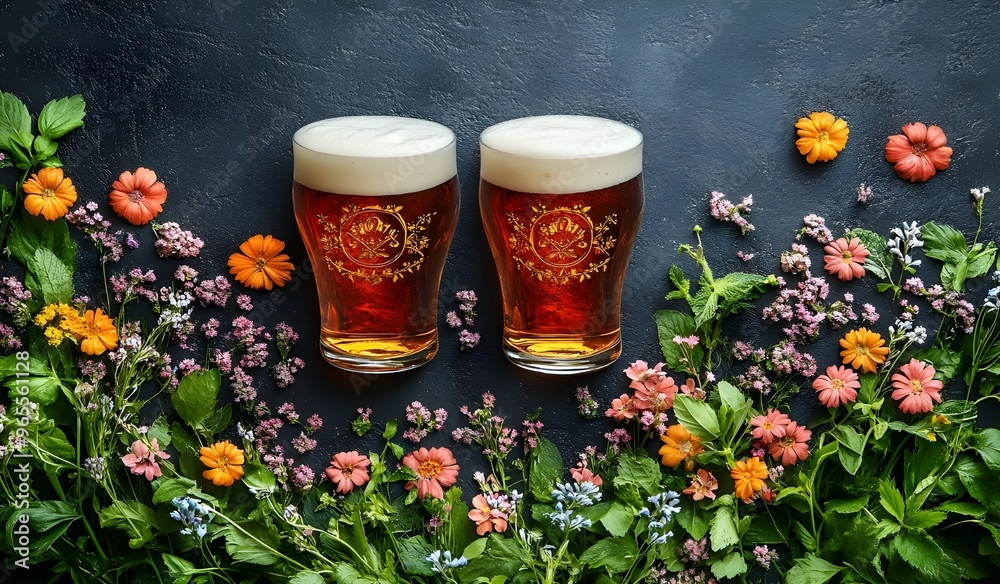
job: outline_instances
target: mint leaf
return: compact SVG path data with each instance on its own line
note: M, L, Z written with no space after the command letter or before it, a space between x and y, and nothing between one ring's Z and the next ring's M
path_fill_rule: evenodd
M723 579L733 579L749 570L742 554L738 551L731 551L731 552L712 563L711 568L712 573L715 577Z
M705 352L700 343L691 352L696 363L690 364L681 362L683 354L679 346L673 340L675 336L687 337L696 333L696 328L694 320L690 315L674 310L663 310L655 312L654 318L657 328L659 343L668 368L675 371L688 369L693 366L699 368Z
M414 536L401 541L399 545L399 559L405 572L413 575L422 576L434 576L433 572L427 558L435 549L421 536Z
M896 519L898 523L902 523L904 518L905 509L902 495L890 481L882 480L879 484L878 490L880 494L880 504L888 513Z
M28 258L26 283L34 296L41 299L44 304L67 303L71 302L74 291L72 272L57 256L47 249L37 248L33 256Z
M905 561L920 572L937 581L955 582L961 580L961 570L943 550L936 543L931 536L921 531L903 531L892 540L893 547Z
M690 433L704 440L709 441L719 437L721 430L718 416L714 409L706 403L683 394L679 394L675 397L673 410L678 422L684 426Z
M725 506L714 509L714 515L712 519L709 535L712 551L719 551L739 543L739 536L734 514L730 507Z
M990 469L995 471L1000 470L1000 430L993 428L986 428L978 431L975 435L972 442L974 447L983 459L983 460Z
M683 270L678 265L671 265L669 272L669 278L675 289L666 295L666 300L677 299L685 299L689 298L690 288L690 280L684 274Z
M31 133L31 117L25 105L14 95L0 91L0 150L12 151L12 138L19 133Z
M28 266L29 259L34 256L37 249L43 248L54 254L71 272L75 271L76 265L77 246L71 238L67 222L63 219L58 219L50 222L41 217L23 214L15 224L8 241L8 247L12 255L23 265Z
M651 495L659 491L659 484L661 477L660 468L656 461L646 455L622 455L619 460L618 473L613 482L617 488L633 487L641 494L645 496Z
M543 437L539 441L538 446L530 453L529 462L528 489L539 500L545 502L550 501L554 484L562 474L562 459L557 447L549 440Z
M793 566L786 575L786 581L801 584L824 584L844 569L844 567L835 565L819 557L812 554L808 554L803 558L798 558L793 561Z
M275 550L280 546L280 535L274 524L266 526L260 523L250 521L240 524L242 530L228 525L220 530L225 537L226 543L226 550L235 562L245 562L260 565L273 565L280 559Z
M51 101L44 106L38 118L38 130L42 136L51 139L60 138L72 130L82 127L86 104L80 94Z
M195 371L187 375L181 380L175 393L171 395L171 401L179 416L190 426L196 430L203 430L205 421L215 412L218 391L221 384L221 376L217 369Z
M620 502L614 501L610 506L606 514L600 518L601 525L614 537L621 537L629 533L630 528L635 516L632 510L628 508Z
M635 537L616 537L614 538L602 539L586 550L580 557L581 562L592 568L605 567L616 573L623 574L630 569L638 554L638 545Z

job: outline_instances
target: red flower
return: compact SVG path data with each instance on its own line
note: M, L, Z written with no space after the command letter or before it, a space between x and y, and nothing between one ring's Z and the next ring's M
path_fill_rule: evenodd
M348 494L356 487L360 487L367 483L370 477L369 472L370 460L356 451L342 452L334 455L331 461L331 465L324 471L328 479L337 485L336 489L338 493Z
M446 448L434 448L428 449L423 447L418 450L406 455L402 461L405 466L416 472L419 478L415 481L408 481L404 487L408 490L416 487L420 500L425 499L428 495L434 498L440 499L444 497L443 488L453 486L457 479L459 467L451 451Z
M167 191L163 183L157 180L157 176L154 171L141 167L133 173L129 171L123 172L113 184L110 199L113 210L120 216L134 225L143 225L148 223L162 211L162 206L167 197Z
M903 134L891 135L885 147L886 159L895 165L894 170L900 178L914 182L923 182L935 175L937 171L946 169L949 165L953 149L946 146L947 139L942 129L935 125L928 126L919 122L902 126Z
M942 399L940 393L943 388L943 382L933 379L935 372L934 367L912 358L909 363L901 366L898 373L893 374L892 378L894 391L891 396L894 400L900 401L899 406L900 410L906 413L913 414L929 412L933 407L933 402L941 403Z

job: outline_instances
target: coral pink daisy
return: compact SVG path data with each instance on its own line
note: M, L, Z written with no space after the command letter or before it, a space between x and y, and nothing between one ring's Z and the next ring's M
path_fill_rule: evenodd
M113 184L110 199L113 210L120 216L134 225L146 225L162 211L162 206L167 197L167 191L163 183L157 180L157 176L154 171L141 167L134 172L124 171Z
M639 360L632 364L624 373L632 380L629 387L635 390L633 398L633 408L638 411L647 411L658 413L672 408L674 398L679 389L673 379L665 375L662 371L663 363L659 363L650 369L646 362Z
M941 128L935 125L928 126L918 122L911 124L907 124L902 127L903 134L891 135L885 147L886 159L894 165L894 170L900 178L914 182L922 182L931 178L939 171L944 170L949 166L953 148L948 147L946 135Z
M840 238L823 248L826 253L824 257L826 272L835 275L842 281L849 281L863 276L865 272L863 265L870 253L857 237L848 242L845 238Z
M156 459L165 460L170 458L169 454L159 450L157 439L152 439L148 446L140 440L134 441L131 446L131 452L123 457L122 461L130 470L134 475L144 475L148 481L152 481L153 479L163 475Z
M508 513L501 507L505 507L509 512L509 504L504 504L503 499L497 500L492 496L488 498L482 494L475 496L472 502L473 509L468 512L468 518L477 523L477 532L480 536L485 535L493 531L500 533L504 532L507 528L508 524Z
M772 409L764 415L757 416L751 419L750 422L753 429L751 433L754 438L762 441L764 444L768 444L779 438L785 436L787 426L791 421L787 415Z
M603 485L603 480L599 475L595 475L592 471L586 468L572 467L570 473L574 480L578 483L585 482L583 481L589 482L595 486L599 487Z
M899 409L906 413L913 414L929 412L933 407L933 402L942 403L942 398L940 393L943 388L943 382L933 379L935 372L934 367L912 358L909 363L901 366L898 373L893 374L892 379L894 390L891 397L899 402Z
M327 478L336 485L336 491L343 494L348 494L356 487L361 487L369 481L369 467L371 462L368 457L361 455L356 451L336 453L331 460L331 464L325 471Z
M798 461L805 460L809 453L807 441L811 438L811 431L803 427L798 426L797 422L791 421L785 428L785 436L768 444L769 454L776 459L780 458L782 465L787 466L795 465Z
M851 403L857 398L857 391L860 387L859 377L853 370L842 366L831 366L826 369L826 374L818 376L811 385L818 393L818 398L827 408L836 408L842 404Z
M443 488L453 486L457 480L459 467L450 449L437 447L429 449L423 447L403 457L402 463L418 475L417 481L408 481L405 486L408 491L416 486L419 498L423 500L428 496L439 499L444 497Z
M619 398L615 398L611 403L611 407L607 410L605 415L619 421L627 419L631 419L635 416L636 412L632 398L626 394L622 394Z

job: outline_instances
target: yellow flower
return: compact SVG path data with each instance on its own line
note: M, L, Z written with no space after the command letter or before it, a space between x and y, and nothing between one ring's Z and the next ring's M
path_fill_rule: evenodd
M41 215L47 220L51 221L63 216L68 212L68 208L77 201L77 191L71 179L65 177L61 168L50 167L42 169L25 181L22 188L25 194L24 201L25 210L33 215Z
M245 461L244 451L227 441L223 441L200 449L200 460L209 470L203 471L203 477L218 486L230 486L244 475L243 465Z
M764 485L764 481L768 476L768 471L767 466L756 457L743 461L737 461L731 471L731 476L735 482L735 493L737 497L747 503L755 493L761 490Z
M87 333L87 326L80 314L71 306L62 303L45 305L36 315L33 321L37 326L43 329L43 333L50 345L57 346L66 338L80 339Z
M659 436L664 445L657 451L661 456L662 464L674 468L678 467L684 460L692 460L697 455L704 451L699 437L692 435L682 424L676 424L667 428L666 434Z
M843 364L850 364L853 369L874 374L877 366L883 364L889 351L888 347L883 346L885 342L880 335L865 328L850 331L838 342L843 349L840 354L843 359Z
M796 146L801 154L805 156L808 163L813 164L818 161L823 162L833 160L846 145L848 138L849 130L846 120L839 118L835 118L830 112L812 112L808 118L800 118L795 125L799 138L796 142Z
M119 337L114 321L103 313L102 309L89 310L84 314L85 332L82 336L80 345L81 351L89 355L99 355L108 350L116 350Z

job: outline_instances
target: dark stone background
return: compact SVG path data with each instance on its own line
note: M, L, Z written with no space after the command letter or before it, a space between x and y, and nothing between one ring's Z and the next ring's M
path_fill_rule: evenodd
M490 389L511 422L541 406L548 436L573 449L602 442L603 422L584 424L575 411L574 388L585 384L604 403L627 388L621 371L634 359L660 360L652 311L665 307L665 276L679 242L692 242L691 226L702 223L707 252L717 273L741 268L736 250L755 251L749 270L769 273L808 212L824 215L834 232L860 225L884 233L903 220L940 220L971 234L975 230L969 187L994 184L998 147L999 46L990 35L1000 27L998 4L990 1L868 0L817 3L750 0L640 2L628 8L602 2L368 2L205 0L107 1L13 0L0 7L0 87L23 98L35 115L48 99L81 92L88 102L87 124L60 148L83 200L104 201L117 174L142 165L155 169L170 190L162 221L175 220L207 241L203 257L192 263L206 275L225 272L225 258L252 233L270 233L286 241L297 265L305 258L290 206L291 134L316 119L350 114L392 114L432 119L457 132L463 209L444 275L441 312L454 308L454 291L472 288L480 295L480 348L460 352L455 332L441 325L442 349L433 363L411 372L374 378L352 375L326 365L317 353L317 307L312 281L282 295L252 293L266 325L287 321L302 333L301 352L309 366L285 392L266 386L260 393L272 406L292 400L303 415L318 411L327 421L312 466L321 469L331 452L359 447L346 428L357 407L372 406L377 420L402 416L404 405L415 399L450 410L448 432L460 423L458 408ZM557 113L591 114L631 123L645 134L646 213L631 261L623 310L624 352L618 363L602 372L573 379L524 373L505 361L500 350L499 288L477 209L478 133L491 124L519 116ZM951 168L923 185L898 180L883 156L885 138L913 120L942 125L955 152ZM834 162L809 166L793 147L795 119L814 111L831 110L851 123L850 144ZM720 189L735 199L753 193L756 233L743 239L732 225L720 225L707 216L707 192ZM175 263L154 260L151 231L136 230L145 248L126 257L121 267L154 265L165 276ZM733 325L730 335L754 341L766 333L756 313ZM1000 237L998 191L987 198L985 237ZM836 336L813 348L822 368L833 361ZM862 180L873 187L873 200L863 207L855 202L855 189ZM77 288L96 290L99 271L82 272ZM816 399L803 394L794 416L805 421ZM483 466L459 447L464 477ZM851 287L861 298L874 282L864 281ZM452 444L445 432L424 443ZM814 269L821 270L821 252L812 245Z

